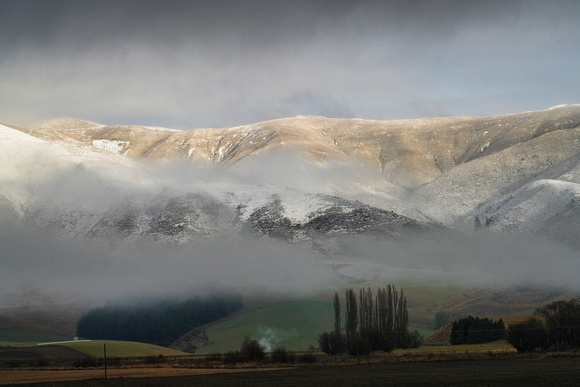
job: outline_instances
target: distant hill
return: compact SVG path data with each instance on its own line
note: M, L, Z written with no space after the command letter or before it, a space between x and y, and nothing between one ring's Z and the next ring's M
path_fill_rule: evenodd
M451 345L451 341L450 341L453 323L449 323L439 329L429 337L425 340L424 345L431 346L436 346Z

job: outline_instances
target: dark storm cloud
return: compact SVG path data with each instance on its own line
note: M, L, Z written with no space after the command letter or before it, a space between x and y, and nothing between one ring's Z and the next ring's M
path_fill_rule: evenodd
M0 90L0 122L29 123L35 120L60 116L72 116L107 123L164 125L182 128L209 126L230 126L290 115L303 114L384 119L437 115L497 114L577 102L579 59L574 40L580 29L576 20L580 7L576 1L541 2L537 1L134 1L7 1L0 2Z
M447 36L465 24L484 24L512 14L520 8L520 2L434 1L413 1L409 2L393 1L257 1L151 1L76 1L64 0L34 1L3 1L4 22L2 39L7 48L20 49L24 44L38 49L61 46L66 49L87 49L94 45L115 44L117 39L126 42L145 42L151 44L175 44L183 40L243 43L244 48L249 47L267 49L297 41L320 38L317 34L333 33L335 38L360 38L362 34L373 33L379 36L389 32L422 36L425 41Z

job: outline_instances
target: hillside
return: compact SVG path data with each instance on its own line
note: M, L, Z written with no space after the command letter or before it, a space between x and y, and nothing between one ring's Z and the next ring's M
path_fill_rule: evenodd
M429 337L426 339L424 344L427 346L447 346L451 345L450 339L453 326L453 323L449 323L439 329Z
M421 282L454 284L470 288L469 298L460 294L448 304L433 305L420 312L423 326L435 309L477 312L489 304L502 313L514 313L537 308L536 299L515 306L493 295L499 292L517 293L517 286L538 287L538 300L557 297L565 290L575 289L580 268L577 253L580 243L580 105L565 105L544 110L491 117L456 117L387 121L299 116L228 128L180 130L142 126L111 126L70 118L54 119L29 130L0 124L0 243L3 247L0 292L2 315L68 334L74 331L78 314L112 298L184 291L194 284L212 282L277 294L305 294L352 284ZM57 301L37 305L26 300L13 309L7 295L25 293L31 288L56 295Z
M285 147L299 147L315 160L323 161L335 158L347 158L361 161L379 170L385 179L405 188L412 188L430 182L454 167L504 151L520 144L532 143L521 149L513 149L513 153L530 153L533 149L537 159L542 153L552 153L557 144L566 145L567 138L577 138L580 121L580 105L565 105L541 111L491 117L461 117L383 121L355 119L331 119L322 117L304 116L281 119L225 129L195 129L182 131L160 128L129 126L106 126L75 119L59 119L50 121L31 131L32 135L46 140L90 146L137 158L142 157L161 159L172 158L204 159L216 163L233 164L245 158ZM563 159L578 146L573 140L568 149L558 149ZM556 164L554 157L536 162L526 161L530 165L541 163Z
M224 129L195 129L182 131L160 128L129 126L107 126L74 119L57 119L48 122L29 132L34 136L52 142L91 148L135 158L174 160L197 159L220 165L235 165L256 157L285 149L299 150L316 162L328 162L338 160L362 163L377 172L389 186L387 194L409 192L413 205L435 220L448 224L461 220L481 205L517 189L542 175L544 179L564 179L578 185L578 154L580 150L580 105L564 105L541 111L489 117L460 117L382 121L301 116ZM434 209L433 202L441 203Z

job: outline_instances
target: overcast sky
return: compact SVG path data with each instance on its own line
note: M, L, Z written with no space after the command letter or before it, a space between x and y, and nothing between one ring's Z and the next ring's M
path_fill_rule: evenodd
M410 1L215 1L1 0L0 5L0 122L26 126L43 119L67 116L108 124L144 124L184 129L206 127L227 127L300 114L377 119L390 119L466 115L490 115L542 109L560 104L580 103L580 1Z

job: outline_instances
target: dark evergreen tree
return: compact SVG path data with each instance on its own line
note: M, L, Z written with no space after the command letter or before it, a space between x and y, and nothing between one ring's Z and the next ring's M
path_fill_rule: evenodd
M106 339L145 342L160 345L168 345L182 335L196 327L218 319L241 308L243 304L241 295L234 293L226 293L205 297L195 297L181 301L173 299L168 299L152 302L135 302L124 305L109 305L91 310L80 318L77 324L77 336L89 339Z
M489 342L499 340L505 338L505 325L501 319L496 322L487 318L480 319L479 317L468 316L467 318L461 319L453 323L450 343L454 345L461 344L475 344Z

